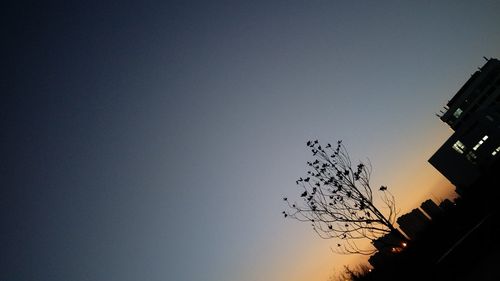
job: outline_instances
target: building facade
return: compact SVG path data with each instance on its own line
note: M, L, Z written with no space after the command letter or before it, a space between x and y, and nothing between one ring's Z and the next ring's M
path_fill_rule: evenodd
M433 220L442 216L443 211L442 210L435 202L430 199L429 199L420 204L420 208Z
M483 67L476 71L448 103L443 114L440 119L451 127L454 132L450 138L443 144L428 161L453 184L457 187L457 192L462 191L473 184L484 175L491 173L491 169L497 165L500 154L500 61L496 59L489 59Z
M401 216L397 219L397 223L398 223L401 230L412 240L416 239L418 236L418 234L424 231L430 221L430 220L420 209L416 208L410 212Z

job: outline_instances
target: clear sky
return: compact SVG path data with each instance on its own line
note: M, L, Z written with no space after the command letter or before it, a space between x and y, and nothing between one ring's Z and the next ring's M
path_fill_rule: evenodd
M16 6L2 8L2 66L0 114L1 183L0 280L7 280L232 281L273 281L326 280L335 268L358 261L358 257L335 256L329 249L333 242L319 239L308 225L282 218L283 196L294 197L299 191L293 182L307 171L305 162L311 159L304 142L314 137L326 142L343 139L354 159L371 159L374 185L386 184L396 197L403 213L428 198L439 200L451 191L450 184L426 162L452 132L435 115L487 57L500 57L500 1L289 1L140 1L18 2Z

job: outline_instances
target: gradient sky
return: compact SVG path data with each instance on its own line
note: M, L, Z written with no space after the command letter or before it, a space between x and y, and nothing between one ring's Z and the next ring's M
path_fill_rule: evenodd
M19 3L2 9L2 66L0 115L1 183L0 280L79 280L272 281L324 280L344 264L358 261L358 257L335 256L329 249L333 242L319 239L308 225L282 218L283 196L293 197L300 193L293 181L306 172L305 162L311 159L304 142L314 137L328 143L343 139L355 160L369 158L374 167L372 184L389 186L404 213L428 198L442 199L453 189L426 161L452 132L435 115L487 57L500 57L500 1L286 1L136 1L100 1Z

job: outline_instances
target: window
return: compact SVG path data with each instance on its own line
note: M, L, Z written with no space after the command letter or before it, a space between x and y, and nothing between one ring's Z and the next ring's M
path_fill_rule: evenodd
M463 109L457 108L455 112L454 111L453 115L455 118L459 118L463 111L461 110Z
M457 140L453 145L453 149L457 151L458 153L463 154L465 150L465 146L461 141Z
M471 151L466 155L466 159L473 164L476 164L476 160L477 158L476 154L472 151Z
M488 137L486 134L473 148L473 150L477 150L484 142L485 141L489 138Z
M499 151L500 153L500 146L498 147L492 152L492 156L495 156Z

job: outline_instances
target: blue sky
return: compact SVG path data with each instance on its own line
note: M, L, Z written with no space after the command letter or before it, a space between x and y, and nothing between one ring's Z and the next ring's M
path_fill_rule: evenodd
M298 195L294 180L304 174L309 155L304 142L312 138L333 142L343 138L354 159L370 159L374 168L372 183L388 185L405 212L429 197L440 199L451 191L449 185L426 161L452 132L434 116L485 59L500 56L499 1L377 1L268 1L247 3L235 1L86 2L78 3L63 1L59 3L21 3L6 9L5 60L9 70L2 80L1 115L2 188L0 205L2 222L0 280L218 280L326 280L334 268L359 261L356 257L335 256L328 247L334 242L320 240L307 225L282 219L283 197Z

